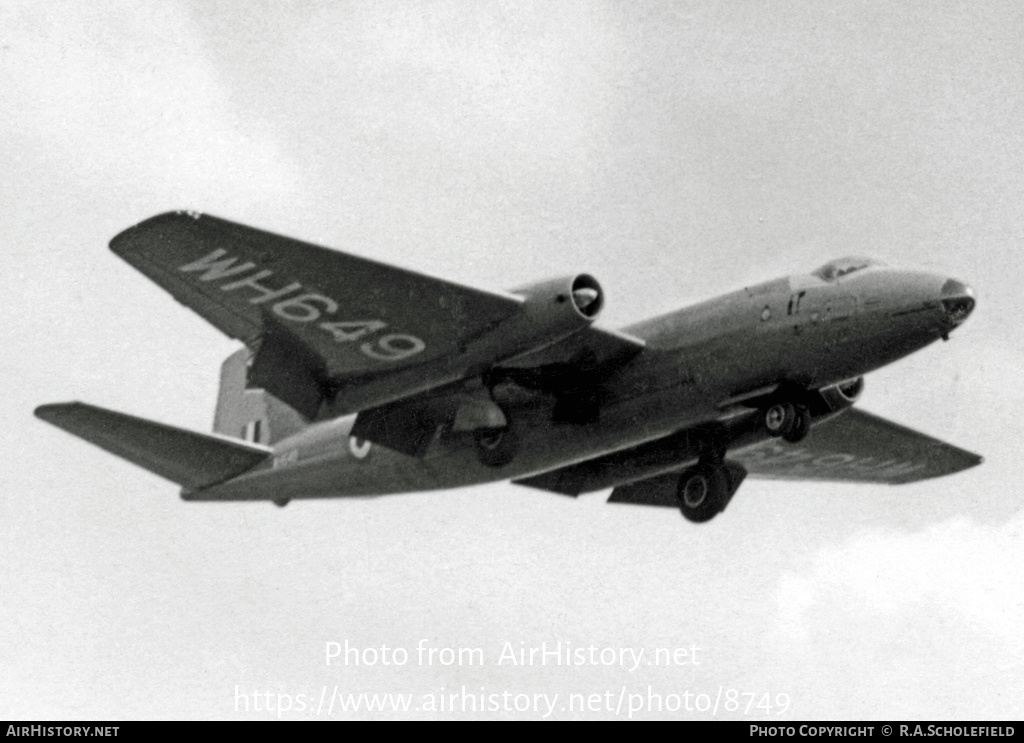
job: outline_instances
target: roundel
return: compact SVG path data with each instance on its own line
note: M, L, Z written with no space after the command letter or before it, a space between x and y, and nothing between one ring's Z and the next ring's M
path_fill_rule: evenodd
M371 442L367 440L354 437L349 437L349 449L352 455L358 459L364 459L368 454L371 447Z

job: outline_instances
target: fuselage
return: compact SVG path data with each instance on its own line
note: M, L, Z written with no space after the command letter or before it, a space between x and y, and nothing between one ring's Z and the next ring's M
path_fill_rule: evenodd
M484 465L477 457L471 433L439 430L424 457L412 457L350 437L355 415L321 422L275 444L273 457L265 464L230 481L182 496L190 500L273 499L376 495L456 487L528 476L631 447L728 415L730 403L776 387L816 390L853 379L905 356L947 335L973 310L974 300L969 287L949 277L891 268L855 258L830 263L811 274L782 278L749 287L622 329L646 343L644 350L599 383L599 415L591 422L555 422L555 396L507 383L496 385L490 393L508 416L508 425L520 444L514 460L498 468Z

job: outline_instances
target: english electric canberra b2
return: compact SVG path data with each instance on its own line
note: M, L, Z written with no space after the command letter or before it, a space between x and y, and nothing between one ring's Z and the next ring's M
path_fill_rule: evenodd
M375 495L450 488L501 480L572 496L611 488L611 502L679 507L690 521L707 521L726 507L744 477L906 483L953 473L980 463L980 457L851 407L861 391L863 375L947 336L970 315L975 302L970 288L954 278L891 268L856 257L834 261L809 274L772 280L615 331L594 325L605 298L596 279L582 273L501 293L478 290L196 213L176 211L146 220L113 238L111 249L223 332L245 344L223 363L213 435L196 433L76 402L40 406L35 415L179 484L185 500L270 500L281 506L296 498Z

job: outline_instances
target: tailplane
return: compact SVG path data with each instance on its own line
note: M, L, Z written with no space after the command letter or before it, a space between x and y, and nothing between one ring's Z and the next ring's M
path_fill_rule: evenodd
M253 468L268 458L272 452L268 447L225 439L218 436L196 433L78 402L42 405L34 411L36 416L129 461L182 486L188 490L198 490L227 480Z

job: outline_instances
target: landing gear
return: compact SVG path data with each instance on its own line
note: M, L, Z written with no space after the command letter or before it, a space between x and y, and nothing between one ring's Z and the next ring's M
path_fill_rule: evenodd
M811 429L811 416L807 406L785 402L773 404L765 410L763 419L765 428L771 437L781 437L788 442L795 443L804 439Z
M485 428L477 429L474 433L475 446L478 460L487 467L500 468L510 463L518 451L518 439L509 426L501 428Z
M677 492L682 513L685 518L694 523L702 523L708 521L724 509L731 495L730 476L722 460L708 460L699 463L682 474L679 479Z
M795 405L795 417L792 425L789 430L783 433L783 439L791 443L796 443L801 441L807 436L811 429L811 414L807 407L800 405Z
M290 502L290 498L279 498L272 501L275 505L282 508L286 506Z

